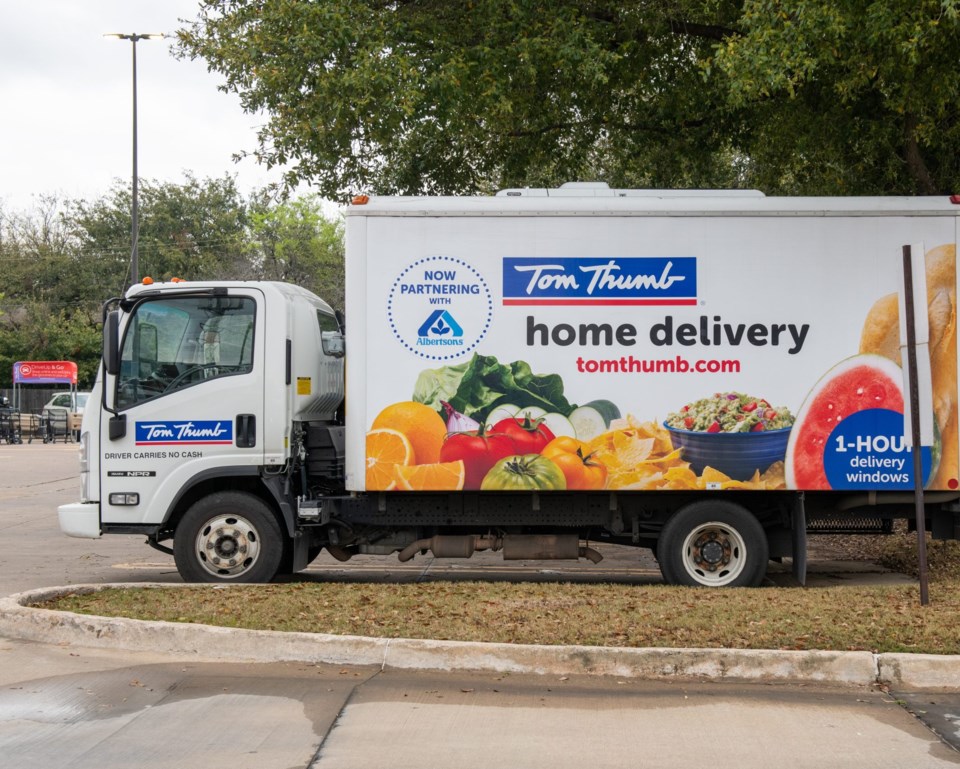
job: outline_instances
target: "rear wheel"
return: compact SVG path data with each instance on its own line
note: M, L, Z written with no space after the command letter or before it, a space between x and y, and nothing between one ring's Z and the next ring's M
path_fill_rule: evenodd
M174 553L177 569L186 582L240 582L267 583L276 575L283 556L284 546L280 525L272 510L259 498L250 494L232 491L216 493L201 499L190 507L177 526L174 539Z
M676 512L663 528L657 546L661 569L664 578L669 584L716 587L758 586L764 578L769 558L769 549L765 533L759 522L745 507L729 502L719 500L693 503Z

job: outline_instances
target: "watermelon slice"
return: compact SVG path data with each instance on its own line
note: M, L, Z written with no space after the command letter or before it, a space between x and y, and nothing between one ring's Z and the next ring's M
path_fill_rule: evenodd
M811 490L831 488L824 466L824 455L830 435L841 421L853 414L871 409L883 409L903 414L904 400L901 368L888 358L872 354L862 354L842 361L829 370L817 383L807 396L797 415L788 443L785 460L786 483L788 488Z

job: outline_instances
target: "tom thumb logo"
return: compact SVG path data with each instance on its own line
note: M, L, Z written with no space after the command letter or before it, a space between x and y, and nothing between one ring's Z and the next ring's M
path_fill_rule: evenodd
M233 439L233 426L230 420L202 421L185 420L181 421L136 422L136 445L180 444L184 445L217 444L231 444Z
M506 257L503 261L503 305L696 305L697 289L696 257L553 258L545 257Z

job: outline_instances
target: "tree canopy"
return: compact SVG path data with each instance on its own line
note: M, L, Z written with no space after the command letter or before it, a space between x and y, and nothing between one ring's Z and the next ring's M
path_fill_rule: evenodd
M33 211L9 213L0 208L0 387L9 387L15 360L70 360L78 363L80 386L91 386L99 363L101 307L107 298L120 296L129 282L130 246L130 189L119 181L108 193L91 201L42 197ZM321 201L313 195L285 201L275 199L266 191L258 191L245 198L238 191L233 177L199 180L188 174L183 183L141 181L139 254L142 274L159 280L179 277L187 280L238 279L288 280L313 290L339 310L343 307L343 244L341 223L324 218Z
M339 200L357 192L388 194L488 192L499 187L552 185L569 180L600 179L625 187L755 187L778 194L932 194L960 189L960 81L952 70L960 55L960 0L604 0L316 0L202 0L197 17L179 32L178 56L204 59L248 110L267 114L253 153L265 164L286 166L289 186L309 181L326 197Z

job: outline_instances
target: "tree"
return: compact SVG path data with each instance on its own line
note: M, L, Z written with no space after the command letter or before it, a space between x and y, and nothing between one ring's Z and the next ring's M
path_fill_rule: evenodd
M315 196L306 196L289 202L273 204L265 192L255 196L251 204L249 256L254 277L261 280L278 280L294 283L311 290L337 309L343 309L344 281L344 247L342 222L327 220L323 215L321 201Z
M717 49L712 63L725 75L729 103L757 115L749 148L754 175L760 186L801 192L934 194L955 192L960 182L960 81L953 72L960 53L960 3L955 0L885 0L874 2L748 0L739 23L740 34L727 38Z
M119 182L107 194L90 202L43 197L32 212L10 214L0 209L0 386L10 386L12 364L17 360L64 359L78 363L81 387L92 385L100 355L100 321L103 301L121 295L129 280L129 191ZM177 276L186 279L274 279L295 282L313 290L339 309L343 298L343 234L341 224L324 219L319 200L314 197L278 202L266 191L255 192L245 200L231 178L199 181L188 174L184 185L144 180L140 251L143 274L162 279Z
M99 314L95 312L57 309L49 303L32 300L19 305L16 312L8 313L0 320L0 387L12 386L12 369L15 362L25 360L68 360L78 363L78 382L82 390L90 387L94 383L101 352L101 335L99 325Z
M141 275L159 280L177 277L188 279L247 278L247 267L243 260L247 221L247 205L231 176L199 180L187 172L183 184L145 180L140 182L138 249ZM85 253L112 262L112 268L108 273L113 296L121 293L129 280L130 242L130 189L118 181L107 195L89 203L82 201L75 203L72 213L76 234Z
M225 78L224 90L238 93L246 110L268 114L253 155L268 165L288 165L287 184L309 181L326 197L342 200L352 193L474 193L507 186L552 185L567 180L601 178L617 186L760 186L768 192L868 193L948 191L960 182L955 62L960 54L957 0L762 0L673 0L670 4L648 0L473 0L467 4L434 0L334 0L274 3L257 0L204 0L196 20L179 32L179 56L203 59Z
M104 265L98 254L85 254L70 216L70 204L52 196L41 196L33 211L5 215L0 220L0 365L0 386L8 387L12 382L12 364L21 360L69 360L77 362L80 386L89 387L93 381L100 352L100 306L103 300Z

